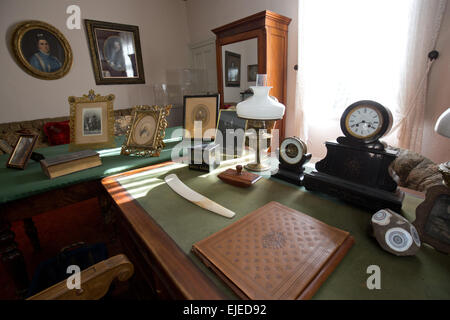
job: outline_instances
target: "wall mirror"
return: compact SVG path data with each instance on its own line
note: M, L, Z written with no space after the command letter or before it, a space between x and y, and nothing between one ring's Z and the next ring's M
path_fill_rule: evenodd
M211 31L216 34L217 85L220 96L220 107L224 108L230 105L234 105L251 95L246 90L255 83L252 76L257 73L268 75L268 85L272 87L270 94L286 105L286 114L290 108L286 104L287 58L288 25L292 19L273 12L266 10L217 28ZM276 126L280 131L280 139L284 139L284 119L277 122ZM235 66L239 60L240 67Z

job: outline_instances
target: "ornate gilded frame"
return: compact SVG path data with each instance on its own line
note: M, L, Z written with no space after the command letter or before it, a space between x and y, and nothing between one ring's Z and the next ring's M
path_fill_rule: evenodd
M53 80L61 78L69 72L72 65L73 59L72 51L69 43L61 32L51 25L41 21L33 20L20 23L16 26L13 32L12 41L12 48L17 61L21 68L30 75L40 79L49 80ZM44 72L33 67L24 55L22 48L22 42L26 34L34 29L41 29L51 34L56 38L64 51L64 62L61 68L54 72Z
M96 93L91 89L88 94L81 97L70 96L68 99L70 106L70 138L69 151L73 151L87 149L93 149L110 148L116 146L114 138L114 114L113 105L115 97L112 93L104 97ZM90 111L87 109L94 109L94 111L98 113L98 109L101 109L101 133L90 136L85 134L85 130L83 120L85 110Z
M125 142L122 146L121 154L126 155L133 154L139 156L150 156L155 157L159 156L161 151L165 145L163 141L165 134L165 130L168 124L167 118L173 105L160 106L152 105L154 106L143 105L135 106L133 110L133 115L131 123L128 128ZM141 144L135 140L135 134L137 132L140 121L147 116L151 116L155 121L155 128L153 133L153 137L149 143Z
M89 48L95 79L97 85L112 84L134 84L145 83L145 79L142 56L140 41L139 28L138 26L129 25L84 19L85 27L88 40ZM96 31L96 29L100 29L112 32L130 32L133 34L133 38L135 53L135 64L133 64L137 69L136 71L138 75L137 77L128 77L130 76L123 77L115 76L107 77L102 73L103 53L100 53Z

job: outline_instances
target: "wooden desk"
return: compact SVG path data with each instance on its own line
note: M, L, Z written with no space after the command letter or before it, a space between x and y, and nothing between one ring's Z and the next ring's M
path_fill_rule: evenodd
M116 148L99 150L103 165L53 179L49 179L43 172L39 163L30 160L25 170L18 170L4 167L0 169L0 253L2 261L10 278L14 281L15 288L18 296L22 298L27 291L29 283L25 260L15 240L15 235L11 228L11 222L20 220L24 221L25 230L35 250L40 250L38 234L31 217L45 212L96 197L98 197L106 223L110 221L109 210L110 205L109 196L105 196L105 191L101 184L100 180L109 175L166 161L171 158L172 147L180 141L181 137L172 135L178 127L167 128L165 141L166 146L159 157L135 157L120 155L120 148L124 139L123 135L116 138ZM68 145L60 145L51 147L36 150L48 158L68 152ZM0 161L6 163L8 155L1 155Z
M314 217L328 224L350 232L354 236L356 243L339 265L316 293L313 299L450 299L450 258L424 245L415 257L397 257L384 251L367 232L372 213L348 205L325 195L312 193L275 179L262 179L250 188L239 188L223 183L216 175L226 168L222 167L209 174L189 170L181 164L163 163L158 165L131 171L103 179L102 183L116 207L118 234L124 245L126 254L136 267L137 284L142 284L142 292L151 292L147 298L176 299L236 299L236 295L190 251L192 244L221 229L270 201L275 200ZM163 178L169 173L175 173L191 188L235 212L235 218L227 219L200 208L177 195L165 184ZM374 264L381 266L382 290L370 290L366 287L367 267ZM416 206L423 200L419 197L407 195L403 204L402 212L409 220L413 220Z

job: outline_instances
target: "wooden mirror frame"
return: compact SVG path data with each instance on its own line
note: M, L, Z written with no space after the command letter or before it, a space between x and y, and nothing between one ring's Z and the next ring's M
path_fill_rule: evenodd
M266 10L223 26L212 30L216 35L216 54L218 91L220 95L220 108L223 108L224 102L224 85L222 63L222 46L229 44L256 38L257 40L258 74L268 74L268 85L272 87L270 94L278 99L278 101L286 105L287 79L287 58L288 26L292 19L267 10ZM276 126L280 131L280 139L284 139L285 117L282 120L278 121Z

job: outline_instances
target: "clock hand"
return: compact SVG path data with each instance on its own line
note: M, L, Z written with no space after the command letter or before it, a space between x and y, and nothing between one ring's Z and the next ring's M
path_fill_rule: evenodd
M360 122L352 125L350 127L358 126L358 128L360 124L364 122L364 120Z

